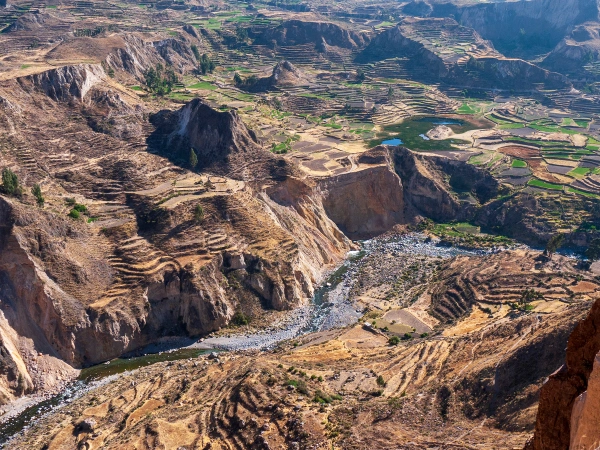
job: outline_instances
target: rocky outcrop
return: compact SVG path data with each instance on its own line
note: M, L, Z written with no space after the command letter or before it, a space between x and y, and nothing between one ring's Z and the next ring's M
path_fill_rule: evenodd
M249 84L247 79L243 88L248 91L257 92L267 91L281 87L285 87L305 85L309 83L308 77L300 70L288 61L280 61L273 69L272 74L268 77L260 78Z
M600 59L600 24L595 24L591 23L578 26L549 53L543 61L542 65L547 68L561 73L572 74L576 75L580 74L585 65ZM590 76L589 72L585 75Z
M289 20L284 22L276 28L269 29L257 37L257 43L261 43L269 45L288 46L310 44L332 46L347 49L353 49L360 48L367 44L369 40L368 35L350 30L331 22L293 20Z
M598 361L600 349L600 301L596 301L586 318L573 331L568 341L565 364L549 378L542 388L541 392L534 436L525 448L539 450L556 450L597 448L598 442L598 426L597 407L600 397L598 390Z
M235 178L248 180L263 177L283 180L295 170L284 160L263 149L257 142L254 132L248 129L235 111L220 112L203 103L201 99L195 99L177 111L163 111L150 118L157 129L147 142L151 146L179 164L189 167L189 160L191 148L195 153L198 160L195 170L210 170L217 173L222 173Z
M392 156L395 169L402 181L405 202L413 208L415 212L436 221L443 222L461 216L462 207L459 202L449 191L449 186L444 184L444 175L435 164L431 164L428 157L423 157L403 147L398 147L393 150Z
M18 78L17 80L23 90L30 91L33 89L39 89L45 93L48 97L58 101L82 101L89 91L95 86L101 83L106 78L102 65L83 64L71 66L65 66L29 76Z
M427 17L433 12L433 8L431 4L424 0L414 0L402 7L402 12L407 15L421 17Z

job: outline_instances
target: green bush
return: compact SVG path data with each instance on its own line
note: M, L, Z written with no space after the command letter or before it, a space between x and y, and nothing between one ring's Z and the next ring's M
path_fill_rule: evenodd
M242 312L238 311L239 312L236 312L232 319L232 323L235 325L239 326L248 325L250 322L250 317L246 315Z
M388 343L391 345L398 345L400 341L400 338L397 336L392 336L391 338L390 336Z
M69 213L68 216L74 219L79 219L80 217L80 213L76 209L72 209Z
M164 68L161 64L157 64L155 68L148 69L144 74L145 83L150 91L159 96L163 96L170 93L173 87L178 80L177 76L172 68Z
M40 207L44 205L45 201L41 188L39 184L35 184L32 188L31 191L35 198L37 203Z
M382 375L379 375L376 381L378 386L386 387L386 383Z
M77 203L75 203L72 208L80 213L85 213L87 212L87 208L85 205Z
M194 213L194 218L196 222L201 222L204 218L204 211L203 207L199 204L195 206Z
M18 195L22 192L19 184L18 176L9 168L4 168L2 172L2 186L5 193L9 195Z

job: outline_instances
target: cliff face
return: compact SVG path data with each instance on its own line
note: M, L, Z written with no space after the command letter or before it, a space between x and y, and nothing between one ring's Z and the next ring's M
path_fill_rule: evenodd
M289 20L284 22L278 27L266 31L258 37L259 42L286 46L310 44L321 45L325 43L326 45L348 49L353 49L362 47L368 43L368 36L364 34L355 32L344 28L339 25L328 22L305 21L297 20Z
M547 380L541 391L534 438L527 445L527 449L545 450L597 448L600 432L597 404L600 400L598 368L600 356L600 301L596 301L588 315L574 330L569 338L565 364Z
M584 66L591 61L596 61L600 56L600 24L588 23L590 24L580 25L575 28L569 36L565 37L542 62L543 66L555 71L568 74L571 73L575 74L580 73ZM591 72L585 75L592 76Z
M81 101L93 87L103 81L105 77L104 71L100 65L82 65L73 66L64 66L60 68L25 77L19 78L18 81L22 88L29 91L33 88L41 89L47 96L54 100L67 101L75 99Z
M367 155L362 157L363 165L362 170L329 178L321 184L321 191L324 198L323 205L328 215L340 228L345 234L353 239L365 239L384 233L397 224L410 222L410 216L405 210L404 191L402 181L394 171L387 151L374 149ZM373 160L371 155L379 157L375 160L384 162L371 167L363 162Z
M464 25L475 29L486 39L491 40L500 51L507 54L549 51L577 24L591 20L597 20L599 8L596 0L535 0L533 1L502 2L463 6L461 7L450 3L435 4L432 15L436 17L447 17L451 15L459 22Z
M201 99L194 99L178 111L162 111L152 117L151 121L156 129L147 140L149 147L165 155L178 164L190 168L189 160L191 148L195 152L198 162L194 169L199 170L207 170L238 179L251 180L266 178L280 181L297 172L295 168L282 158L264 150L257 142L254 132L248 129L235 111L220 112L203 103Z

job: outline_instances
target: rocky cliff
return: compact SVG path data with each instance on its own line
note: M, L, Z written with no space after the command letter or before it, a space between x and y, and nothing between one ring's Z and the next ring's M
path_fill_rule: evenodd
M552 50L545 58L542 63L543 66L558 72L577 75L581 73L585 65L600 59L600 24L596 23L588 23L583 25L579 25ZM586 72L587 77L593 76L593 72Z
M368 42L369 38L366 34L360 33L347 29L340 25L332 22L316 21L289 20L284 22L276 28L269 29L257 37L257 42L263 43L269 45L289 46L296 45L313 44L316 46L321 46L325 45L347 49L354 49L362 47Z
M492 41L497 49L506 54L529 55L550 51L576 25L589 20L597 20L599 9L596 0L536 0L532 1L499 2L462 6L458 6L452 3L440 3L435 5L431 16L440 17L447 17L452 16L463 25L473 28L485 38Z
M157 149L166 153L171 158L184 164L188 162L191 149L196 153L198 160L196 170L210 170L231 175L235 172L236 176L250 178L256 175L248 173L251 163L274 162L275 157L261 149L253 132L246 127L235 111L220 112L213 109L199 99L195 99L177 111L162 111L151 118L156 130L149 139L152 145ZM285 165L285 161L279 160Z
M359 170L329 178L321 183L320 189L324 198L323 204L328 216L336 223L345 234L353 239L366 239L383 233L400 223L408 223L412 218L405 205L403 182L395 172L388 151L384 148L376 148L358 158Z
M597 448L600 437L597 406L600 399L598 371L600 351L600 301L596 301L588 315L575 329L569 338L564 365L548 378L541 391L536 423L535 435L525 448L529 449L549 450L560 449L586 449Z

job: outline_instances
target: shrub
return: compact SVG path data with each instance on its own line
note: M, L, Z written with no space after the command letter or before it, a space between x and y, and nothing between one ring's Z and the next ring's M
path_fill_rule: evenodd
M210 60L207 54L203 54L200 59L200 62L198 70L203 76L207 73L213 73L214 69L215 69L216 65L214 61Z
M188 160L190 168L193 169L197 166L198 163L198 159L196 153L193 148L190 148L189 161Z
M424 334L423 332L420 336L421 338L425 338L429 336L429 335L426 331Z
M203 207L199 204L195 206L194 213L194 218L196 222L201 222L204 218L204 211Z
M81 213L85 213L87 212L87 208L85 205L76 203L73 205L73 209Z
M200 60L200 55L198 47L194 44L190 45L192 52L197 60Z
M80 217L80 213L76 209L72 209L69 213L68 216L74 219L79 219Z
M397 336L392 336L391 338L390 336L388 343L391 345L398 345L400 341L400 338Z
M41 188L39 184L36 184L32 187L31 192L33 194L39 207L43 206L45 202Z
M2 184L4 192L9 195L20 195L20 189L18 177L10 168L4 168L2 172Z
M237 326L248 325L250 322L250 317L246 315L242 312L238 311L239 312L236 312L232 319L232 323Z
M379 375L376 381L378 386L386 387L386 383L382 375Z

